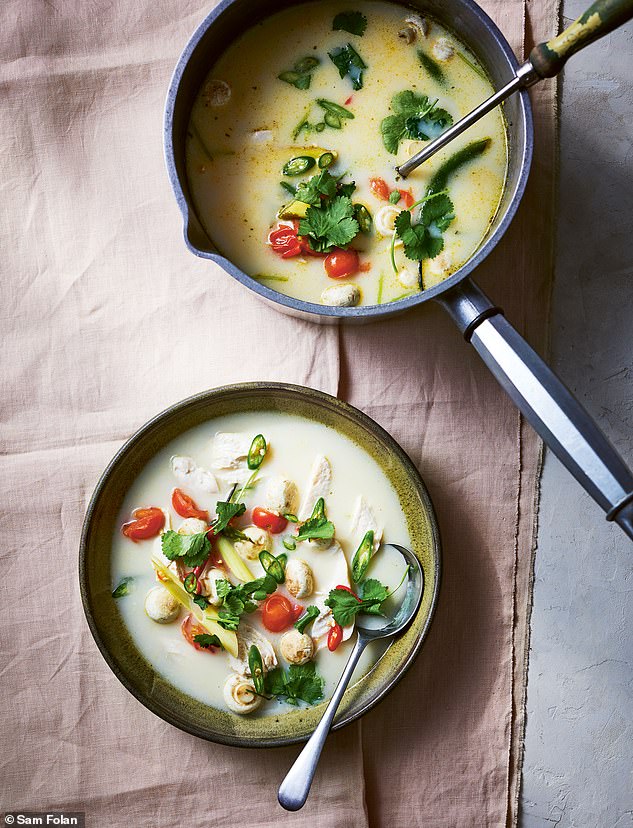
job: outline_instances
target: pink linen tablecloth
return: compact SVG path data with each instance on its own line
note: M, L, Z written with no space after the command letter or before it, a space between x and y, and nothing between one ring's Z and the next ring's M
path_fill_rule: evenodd
M2 358L0 401L3 577L0 582L0 810L56 808L86 812L89 826L298 826L346 828L409 826L502 826L516 817L523 720L531 562L539 459L539 442L439 308L424 308L391 321L355 328L320 327L290 319L265 306L214 266L190 256L181 240L181 221L164 172L161 142L164 94L179 51L212 3L195 0L100 0L6 0L0 10L2 49L0 73L3 172L0 199ZM276 787L298 750L242 751L205 743L160 721L129 695L109 671L93 642L83 617L77 581L77 549L83 514L99 473L121 443L149 417L182 397L220 384L254 379L291 381L334 393L366 411L397 438L421 470L436 505L444 544L444 581L437 615L426 645L410 673L385 702L360 722L330 738L307 807L289 816L276 803ZM537 142L529 193L512 228L478 276L536 348L544 348L550 277L555 168L555 88L551 82L534 89ZM484 4L519 53L557 28L557 0L487 0Z

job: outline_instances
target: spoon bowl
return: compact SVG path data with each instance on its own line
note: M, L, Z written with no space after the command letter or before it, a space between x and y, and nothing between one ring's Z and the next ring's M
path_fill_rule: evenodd
M357 623L357 640L343 673L321 720L280 786L278 793L278 801L283 808L289 811L298 811L306 802L319 759L338 707L363 650L372 641L393 637L405 631L413 619L420 605L424 588L424 572L417 558L408 548L395 544L384 544L395 549L404 557L407 564L407 587L405 595L395 615L382 627L367 627Z

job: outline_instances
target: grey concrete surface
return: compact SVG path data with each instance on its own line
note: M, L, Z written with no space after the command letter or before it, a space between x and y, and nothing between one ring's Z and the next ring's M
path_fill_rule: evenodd
M606 523L600 510L551 455L546 455L542 484L527 704L528 715L521 809L522 828L542 826L613 828L633 825L633 545L617 527ZM626 26L572 59L565 70L561 106L561 155L557 266L552 319L552 364L633 467L633 22ZM587 3L569 0L564 7L565 23L583 11Z

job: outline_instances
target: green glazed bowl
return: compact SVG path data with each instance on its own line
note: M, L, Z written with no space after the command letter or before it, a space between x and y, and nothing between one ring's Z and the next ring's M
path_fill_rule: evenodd
M368 674L348 689L340 707L335 730L353 722L377 704L401 678L418 654L429 627L438 597L441 553L438 529L430 498L415 466L393 438L365 414L332 396L304 387L273 383L246 383L211 390L179 402L149 421L124 444L105 470L90 501L82 531L79 566L80 587L86 617L94 639L109 666L126 688L151 711L179 729L214 742L243 747L266 747L286 745L307 740L323 713L325 702L311 709L291 709L286 713L255 718L243 717L208 706L180 691L160 676L139 652L126 629L111 595L111 551L117 517L127 490L151 458L169 442L191 428L230 413L250 411L275 411L300 416L329 426L356 442L378 462L397 492L407 520L413 550L424 569L425 585L421 606L408 631L392 643Z

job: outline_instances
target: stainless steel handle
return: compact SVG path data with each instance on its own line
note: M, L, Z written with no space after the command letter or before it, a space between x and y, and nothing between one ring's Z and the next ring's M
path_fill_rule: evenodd
M471 282L466 282L438 298L528 421L578 481L607 513L607 519L616 521L633 540L633 475L616 451L581 405L546 364L518 333L478 287Z
M320 756L337 710L358 661L368 641L359 635L354 648L333 695L321 720L281 784L278 793L278 800L282 807L289 811L297 811L304 805L307 799Z

